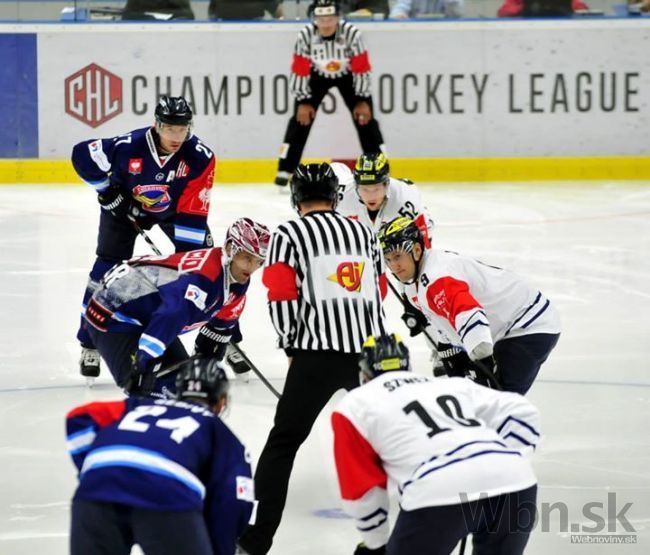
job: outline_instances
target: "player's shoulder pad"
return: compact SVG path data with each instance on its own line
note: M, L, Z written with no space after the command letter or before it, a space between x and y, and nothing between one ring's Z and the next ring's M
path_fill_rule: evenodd
M214 151L198 137L196 135L192 135L183 145L179 154L180 154L188 161L195 161L205 165L210 161L215 159Z
M146 127L133 130L129 132L113 137L112 141L117 149L124 151L141 151L146 148L146 135L151 127Z

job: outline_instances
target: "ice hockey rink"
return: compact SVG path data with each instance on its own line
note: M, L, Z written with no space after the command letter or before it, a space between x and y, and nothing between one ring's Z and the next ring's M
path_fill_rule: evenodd
M528 396L542 412L545 440L533 459L540 486L538 504L541 514L526 551L532 555L650 554L650 195L650 182L558 182L550 183L420 184L420 189L436 223L435 246L474 255L484 261L514 270L540 288L558 307L564 324L561 339ZM74 340L82 292L93 257L99 209L93 191L83 186L0 186L0 555L67 554L69 504L76 482L75 470L65 450L64 414L81 402L122 397L105 370L92 390L78 374L79 347ZM334 398L319 418L308 441L298 453L283 521L275 540L272 555L349 555L359 540L351 520L341 512L333 462L329 413L339 397ZM294 216L287 197L268 185L215 186L209 223L219 244L229 223L238 217L250 216L272 226ZM280 391L286 371L286 358L276 347L259 273L254 275L242 321L243 349ZM233 381L231 407L226 422L249 448L256 462L272 423L276 399L255 376L247 383ZM598 528L593 532L631 535L636 544L572 544L570 532ZM430 374L429 354L422 339L407 340L417 373ZM403 333L397 301L389 296L386 309L393 329ZM150 235L163 251L170 252L170 243L154 229ZM137 254L148 253L147 244L138 242Z

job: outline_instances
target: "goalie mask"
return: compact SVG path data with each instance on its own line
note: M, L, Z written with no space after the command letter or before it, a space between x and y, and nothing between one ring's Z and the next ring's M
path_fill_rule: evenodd
M240 218L233 223L227 230L225 241L225 245L230 244L230 260L237 253L242 251L250 254L257 258L264 260L267 253L270 240L270 232L268 227L249 218Z
M371 336L367 338L363 345L359 360L360 374L360 382L364 383L384 374L390 371L406 371L410 369L409 350L397 334L389 334L391 335Z

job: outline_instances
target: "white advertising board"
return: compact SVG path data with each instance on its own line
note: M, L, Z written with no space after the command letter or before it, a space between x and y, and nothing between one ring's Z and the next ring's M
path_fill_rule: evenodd
M588 21L528 22L386 23L360 24L372 61L375 110L391 156L405 158L648 155L650 133L650 58L646 55L650 36L650 22L617 20ZM74 142L91 137L107 137L150 124L158 93L185 95L197 111L195 132L225 159L269 159L277 156L293 103L288 87L288 73L294 41L302 24L206 25L186 24L170 26L116 25L62 27L45 25L38 30L39 145L41 158L66 158ZM350 158L359 152L358 142L346 108L339 98L325 101L311 135L304 156Z

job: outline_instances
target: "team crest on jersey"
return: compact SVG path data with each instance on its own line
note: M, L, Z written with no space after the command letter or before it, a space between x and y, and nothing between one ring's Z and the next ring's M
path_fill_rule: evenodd
M365 264L361 262L344 262L338 265L336 273L327 277L328 280L335 282L350 292L358 292L361 290L362 276Z
M129 173L134 175L141 174L142 172L143 163L143 159L142 158L139 158L135 159L129 159L128 170Z
M334 73L339 72L341 69L341 64L338 60L335 60L328 62L326 66L325 67L326 71Z
M155 177L156 181L162 181L164 179L165 175L161 172L158 172Z
M189 167L184 160L181 160L178 165L178 167L176 171L176 178L186 178L189 173L190 169Z
M165 211L169 206L171 202L171 198L168 192L169 188L169 185L161 184L154 184L150 185L138 185L132 189L133 198L142 204L142 209L148 212L157 213Z
M448 305L446 295L444 289L438 293L434 295L433 300L432 299L434 305L440 312L444 314L448 317L449 315L449 311L447 305Z
M190 301L201 310L205 310L207 297L207 293L194 284L189 284L185 293L184 298Z

